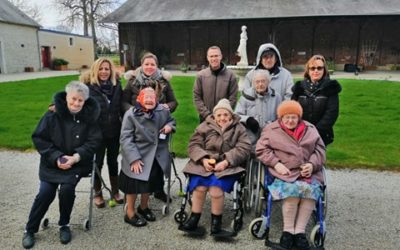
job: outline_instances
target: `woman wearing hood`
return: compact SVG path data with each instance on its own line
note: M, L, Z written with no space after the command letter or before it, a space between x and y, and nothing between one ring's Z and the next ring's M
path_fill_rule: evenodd
M87 86L82 83L75 81L71 81L66 87L64 92L57 93L54 98L55 107L55 111L50 110L43 116L32 135L32 139L35 146L40 155L39 177L40 181L39 190L31 209L22 242L24 248L32 248L35 243L35 239L34 234L38 232L40 223L54 199L58 188L60 193L58 194L60 215L59 221L60 231L59 237L62 244L68 244L71 240L71 233L69 225L71 213L73 208L75 197L75 188L81 178L86 176L91 172L93 156L97 149L101 143L102 137L101 131L97 123L100 114L100 110L96 101L89 97L89 90Z
M330 80L325 58L320 55L313 55L305 65L304 80L296 82L296 83L293 87L293 94L292 99L298 101L301 105L303 109L303 119L315 125L320 135L326 146L334 141L334 136L333 127L339 115L339 94L341 90L340 84L335 80Z
M260 45L257 55L256 62L256 67L248 72L244 80L244 89L251 88L252 84L252 80L254 76L255 71L260 70L258 69L268 70L271 76L270 87L275 90L275 92L280 94L283 100L290 100L292 93L293 80L290 72L282 66L282 61L280 53L276 46L270 43Z

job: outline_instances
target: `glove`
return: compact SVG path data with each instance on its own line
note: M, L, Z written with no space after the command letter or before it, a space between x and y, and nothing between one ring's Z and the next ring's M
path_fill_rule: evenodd
M260 128L259 125L258 121L252 117L249 117L246 121L246 127L251 130L254 134L257 134Z

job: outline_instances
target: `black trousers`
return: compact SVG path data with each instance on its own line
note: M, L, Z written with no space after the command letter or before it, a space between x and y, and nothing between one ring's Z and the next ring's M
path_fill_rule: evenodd
M58 224L61 226L69 224L71 214L75 199L75 192L76 184L64 184L52 183L41 181L40 184L39 192L36 196L32 207L29 216L28 222L26 226L26 231L30 233L35 233L39 231L40 223L47 211L52 202L54 201L58 186L60 186L59 195L59 208L60 216Z
M118 164L117 157L118 159L120 145L119 141L119 137L115 137L111 138L104 138L100 147L96 153L96 164L100 172L104 163L104 159L106 154L107 154L107 162L109 174L109 176L118 176ZM98 175L96 174L94 178L99 179Z

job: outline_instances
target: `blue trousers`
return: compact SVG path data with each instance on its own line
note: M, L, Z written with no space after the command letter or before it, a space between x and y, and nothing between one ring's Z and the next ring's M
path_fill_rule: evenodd
M28 222L26 226L26 231L30 233L34 233L38 232L40 225L41 221L47 212L50 205L54 201L58 186L60 186L59 195L59 208L60 216L58 224L60 226L69 224L71 214L75 199L75 192L76 184L64 184L52 183L41 181L40 184L39 192L36 196L32 207L29 216Z

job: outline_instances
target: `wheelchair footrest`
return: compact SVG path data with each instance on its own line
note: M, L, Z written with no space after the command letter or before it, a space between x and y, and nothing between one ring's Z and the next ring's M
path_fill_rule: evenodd
M212 234L210 235L216 238L229 238L234 237L238 234L235 232L231 231L227 231L222 229L220 232Z
M205 235L206 233L206 231L204 227L200 226L199 226L194 230L185 230L183 227L179 226L178 229L179 230L184 232L191 236L198 236L200 237Z

